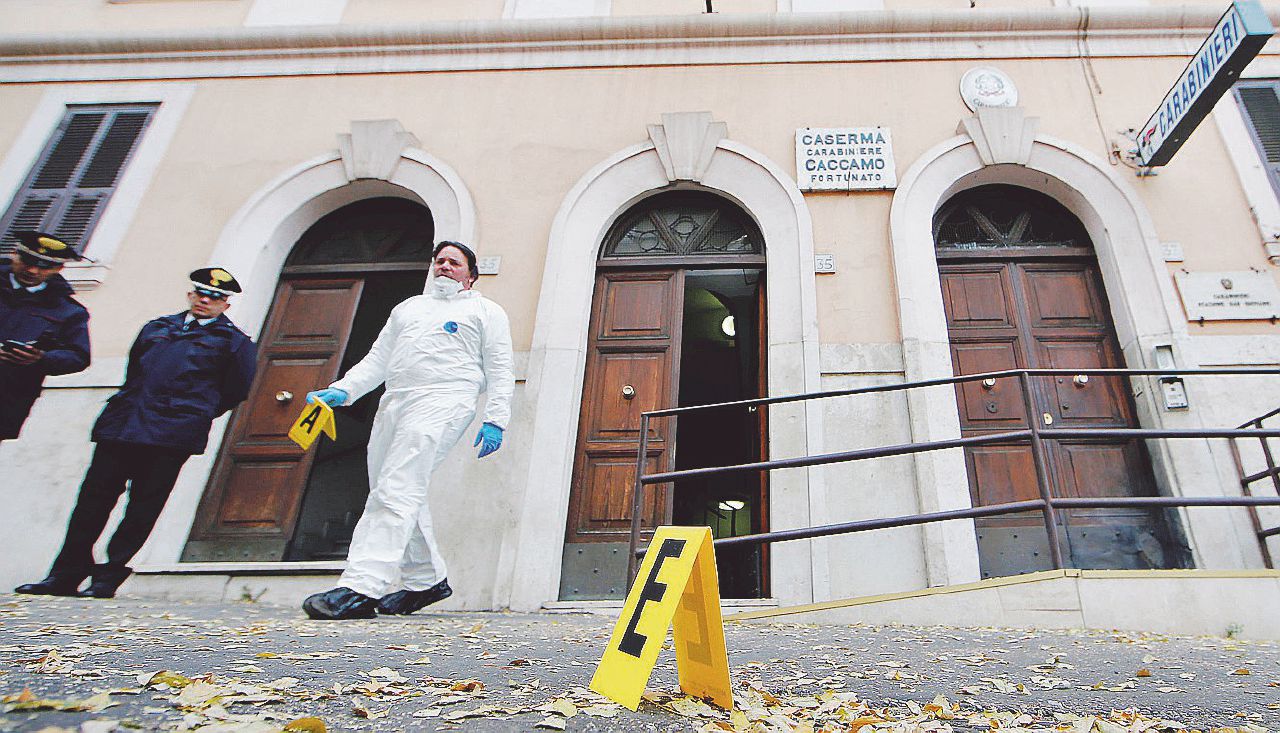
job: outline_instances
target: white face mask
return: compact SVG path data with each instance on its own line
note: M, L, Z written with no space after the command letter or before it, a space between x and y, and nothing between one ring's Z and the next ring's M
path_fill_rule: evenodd
M462 289L462 283L447 277L442 276L432 277L430 284L430 292L437 297L450 297L459 293Z

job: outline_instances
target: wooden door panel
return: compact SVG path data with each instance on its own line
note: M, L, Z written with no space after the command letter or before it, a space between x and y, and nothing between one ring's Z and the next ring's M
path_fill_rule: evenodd
M598 340L607 340L623 338L638 339L670 339L675 320L679 319L679 313L672 313L668 305L673 299L681 300L674 291L674 277L655 277L650 273L619 274L611 278L604 292L604 301L598 325Z
M238 461L229 471L226 481L225 500L221 508L219 519L224 528L257 529L279 529L282 517L288 513L285 503L289 487L296 482L299 465L298 461Z
M1023 268L1029 327L1033 329L1048 327L1084 326L1097 328L1107 321L1094 286L1094 275L1092 268L1076 267L1069 269L1054 267L1029 265Z
M1108 426L1117 427L1130 425L1132 421L1127 409L1128 401L1125 392L1127 379L1094 375L1082 382L1068 376L1045 378L1041 382L1052 386L1048 389L1052 403L1046 407L1055 417L1059 427L1072 427L1084 424L1101 427ZM1040 355L1040 362L1047 368L1081 369L1114 367L1118 360L1113 359L1103 335L1089 339L1054 340L1040 339L1037 345Z
M1039 499L1034 462L1029 445L984 445L971 447L966 452L970 468L971 494L976 504L986 505Z
M961 423L963 428L984 429L1017 429L1025 424L1025 411L1018 378L998 378L993 386L988 387L977 381L956 385L961 409ZM958 374L973 374L1017 368L1020 362L1015 337L998 341L953 341L951 349L954 368Z
M634 453L602 453L590 452L583 463L583 484L589 487L587 504L579 515L579 525L576 532L583 534L629 532L633 497L636 457ZM664 510L658 498L658 492L648 491L642 509L645 526L655 526L661 523ZM648 463L646 471L652 472L656 470L658 456L654 456Z
M672 360L667 348L656 351L644 352L599 353L596 374L586 388L588 392L584 408L588 410L588 423L592 431L585 436L591 441L638 441L641 413L665 407L669 400L664 388L670 379L669 371ZM667 420L657 420L651 422L650 437L660 439ZM623 393L624 386L632 386L635 395L629 400Z
M1149 495L1149 489L1141 479L1143 475L1139 470L1141 456L1137 445L1131 441L1115 443L1091 442L1064 442L1059 449L1063 458L1064 479L1061 495L1092 497L1120 497ZM1072 510L1072 515L1078 521L1082 518L1109 515L1143 515L1142 510L1122 509Z
M304 452L287 439L286 432L302 408L305 393L335 379L363 288L363 280L357 278L281 280L260 344L257 374L248 398L232 415L182 557L183 561L256 560L281 560L293 531L315 451ZM295 395L288 401L276 400L282 390Z
M987 327L1010 326L1009 295L1006 281L999 268L986 271L970 269L953 270L949 268L941 274L943 292L949 321L954 327L961 328L980 326Z
M283 299L275 306L282 310L273 332L267 336L272 340L268 347L274 349L292 346L303 346L337 351L345 342L345 336L349 331L354 312L351 308L352 284L359 281L344 279L328 281L308 281L297 283L283 292Z
M275 448L294 446L286 434L296 419L303 403L305 392L298 392L299 385L321 385L327 381L331 366L329 359L284 357L268 357L262 366L263 371L254 389L253 399L246 402L244 418L245 426L236 446L242 448L252 444L268 444ZM285 403L275 399L275 395L287 391L295 396Z

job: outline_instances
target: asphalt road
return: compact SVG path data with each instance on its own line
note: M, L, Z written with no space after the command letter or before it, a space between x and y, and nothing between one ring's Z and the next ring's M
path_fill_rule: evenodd
M673 653L663 651L638 712L627 711L585 690L615 619L583 614L419 613L412 616L341 622L309 621L298 610L252 603L182 604L127 598L101 600L0 596L0 730L63 729L99 733L115 730L273 731L300 717L318 717L329 730L613 731L742 730L762 731L847 730L955 731L1026 728L1111 733L1226 727L1280 730L1280 644L1205 637L1175 637L1115 632L888 626L825 626L758 622L725 624L737 711L731 714L679 695Z

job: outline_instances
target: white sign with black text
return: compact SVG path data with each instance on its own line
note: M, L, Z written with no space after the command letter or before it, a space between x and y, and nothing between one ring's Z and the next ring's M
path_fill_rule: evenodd
M1265 319L1280 316L1280 289L1270 273L1250 271L1226 271L1216 272L1176 273L1175 278L1189 320L1242 320Z
M859 128L801 128L796 130L796 149L797 181L802 191L837 191L894 189L897 184L890 131L883 127L863 127Z

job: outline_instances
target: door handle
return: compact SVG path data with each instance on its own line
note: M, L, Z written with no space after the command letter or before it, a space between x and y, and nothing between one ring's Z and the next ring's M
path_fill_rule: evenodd
M276 401L283 404L292 401L294 395L290 392L286 390L278 391L275 396Z
M1084 374L1078 374L1073 377L1073 382L1076 387L1081 388L1085 387L1089 382L1089 376Z
M622 395L624 399L629 400L633 399L636 394L635 388L631 385L624 385L622 389Z

